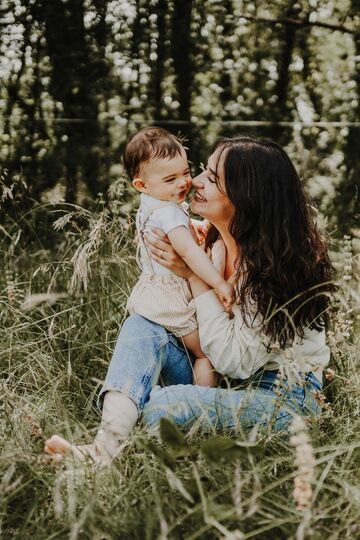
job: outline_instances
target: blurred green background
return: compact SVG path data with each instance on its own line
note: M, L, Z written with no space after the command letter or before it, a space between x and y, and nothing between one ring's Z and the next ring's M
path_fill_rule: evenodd
M354 231L358 218L357 205L360 165L360 0L302 0L298 1L184 0L3 0L0 10L0 71L1 75L0 110L2 221L11 215L13 219L40 204L65 201L90 207L100 199L106 206L110 184L119 194L118 211L125 216L133 207L135 196L123 174L121 157L126 139L141 126L156 124L186 136L194 175L219 136L242 133L271 138L284 145L299 169L331 233L342 234Z
M76 539L83 540L203 539L316 540L359 539L360 463L359 265L360 235L357 207L360 170L360 0L255 0L0 0L0 388L0 538L22 540ZM303 177L330 238L330 254L338 276L337 313L327 334L332 356L320 416L308 424L316 462L312 515L296 510L293 494L297 464L293 446L270 433L264 440L264 456L242 447L241 459L233 463L234 442L227 438L204 440L201 434L191 429L189 452L179 457L171 470L165 449L150 442L141 428L113 468L83 476L49 465L43 455L44 440L56 432L77 443L91 443L100 418L94 401L107 371L120 328L127 315L126 301L140 271L136 266L133 214L139 200L122 168L121 158L126 139L138 129L154 123L186 136L194 175L219 136L242 133L271 138L284 145ZM201 449L207 447L220 450L218 461L208 459ZM240 432L235 436L246 441L248 436Z

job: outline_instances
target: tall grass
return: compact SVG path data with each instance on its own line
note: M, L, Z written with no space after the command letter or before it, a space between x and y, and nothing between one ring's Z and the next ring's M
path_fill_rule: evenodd
M360 538L360 372L357 305L359 298L358 238L347 238L333 242L333 259L338 269L339 280L338 313L329 334L332 356L324 397L319 395L323 411L316 421L299 427L295 422L291 440L275 435L213 433L208 437L194 430L185 437L166 422L161 425L160 440L154 440L140 425L124 451L111 468L98 469L50 465L42 452L44 438L59 432L77 443L91 441L100 420L94 399L105 374L125 313L126 299L137 275L132 225L117 213L101 208L93 214L81 207L46 208L53 222L53 245L48 246L35 234L29 246L20 231L25 220L9 222L2 230L0 289L1 448L0 529L2 538L138 539L240 539L316 539ZM301 505L293 488L304 483L310 490ZM312 456L307 464L306 455Z

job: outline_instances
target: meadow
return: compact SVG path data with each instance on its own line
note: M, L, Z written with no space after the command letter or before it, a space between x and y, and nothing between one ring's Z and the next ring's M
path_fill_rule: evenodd
M125 317L126 299L137 275L133 223L116 211L116 195L113 191L107 208L100 201L94 211L68 204L39 205L1 228L0 318L1 428L0 535L5 539L159 539L298 539L360 539L360 368L357 306L359 302L359 237L329 238L332 259L337 271L338 292L332 326L327 333L332 353L331 363L326 373L324 394L317 396L323 410L317 419L297 428L290 439L278 433L243 432L202 434L195 428L185 435L165 421L157 436L150 434L140 425L122 453L112 466L97 470L90 466L76 467L70 462L60 465L53 465L42 452L44 440L53 433L61 433L74 442L91 442L99 421L96 394L106 373L118 332ZM294 490L294 483L301 473L301 460L308 453L308 476L311 492L307 503L302 506ZM1 198L11 197L7 191Z

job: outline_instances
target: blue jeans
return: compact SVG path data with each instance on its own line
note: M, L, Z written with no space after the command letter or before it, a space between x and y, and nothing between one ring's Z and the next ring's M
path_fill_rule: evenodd
M99 395L99 406L106 391L111 389L123 392L134 401L143 417L145 424L150 428L157 427L162 416L170 419L180 426L187 429L196 422L204 430L219 428L251 428L256 424L268 430L279 430L286 429L291 421L294 413L306 416L317 415L318 407L312 392L323 387L312 372L302 375L302 383L291 385L284 379L277 381L277 371L261 371L245 381L233 381L239 388L208 388L192 384L192 359L177 339L162 327L136 314L129 317L122 326L104 384Z

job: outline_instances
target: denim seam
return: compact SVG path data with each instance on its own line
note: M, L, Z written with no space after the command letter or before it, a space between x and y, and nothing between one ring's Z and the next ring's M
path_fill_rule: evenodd
M178 339L174 337L171 335L167 334L167 339L166 343L160 343L158 350L162 348L165 344L171 343L178 351L187 353L186 352L186 350L184 346L179 343Z
M147 371L142 378L140 387L141 391L146 387L148 383L151 379L154 373L157 368L157 363L153 362L153 367L151 371ZM168 344L173 342L168 334L162 339L155 350L157 354ZM164 363L161 367L160 373L162 372L168 363L169 355L167 355ZM144 408L145 404L139 395L137 398L142 409Z
M144 408L145 403L143 403L143 398L139 395L144 393L144 388L146 388L153 375L154 372L157 367L154 363L153 369L151 371L147 371L144 375L141 381L140 386L140 390L138 394L137 395L137 399L138 399L142 409Z
M166 335L161 339L156 348L156 352L159 352L164 346L170 342L170 337L166 332Z

